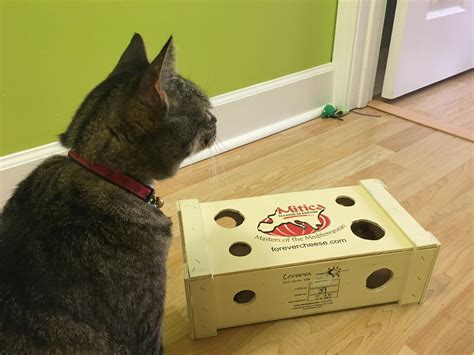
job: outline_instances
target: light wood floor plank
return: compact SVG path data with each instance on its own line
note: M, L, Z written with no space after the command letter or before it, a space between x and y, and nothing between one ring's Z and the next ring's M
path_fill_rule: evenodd
M470 129L452 123L448 120L444 120L440 118L435 118L431 116L393 105L389 103L378 100L369 101L369 106L404 119L447 133L470 141L474 141L474 132Z
M441 309L438 316L434 318L427 324L416 332L408 344L409 347L420 353L441 354L467 354L471 352L473 348L473 343L474 325L472 321L472 310L466 313L465 304L472 302L474 298L474 284L470 283L469 285L459 292L457 296ZM454 317L457 321L453 323L451 321ZM445 324L450 324L449 328Z
M473 103L474 97L474 69L465 72L409 94L397 99L388 101L393 105L432 117L434 119L447 121L456 126L470 129L474 128L474 107Z
M456 135L472 141L474 140L474 70L471 69L465 72L393 100L374 100L368 105L394 115Z
M378 143L379 145L383 147L397 152L404 148L405 148L430 135L435 133L435 130L419 125L410 125L410 127L402 131L392 135L386 139Z

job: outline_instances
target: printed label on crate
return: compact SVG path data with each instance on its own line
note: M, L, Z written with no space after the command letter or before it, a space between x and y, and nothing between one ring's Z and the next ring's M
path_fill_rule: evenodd
M260 222L257 227L257 230L268 235L282 237L308 235L323 230L329 226L331 222L328 216L324 214L325 207L321 205L308 205L304 204L299 206L291 205L286 208L277 207L274 213L269 215Z
M320 204L303 204L301 205L291 205L284 207L277 207L273 213L268 215L260 221L257 227L258 232L263 233L255 235L255 239L259 241L281 243L289 245L278 247L271 247L272 252L278 252L295 249L321 246L333 244L345 243L348 241L345 238L325 240L317 240L321 238L332 236L348 227L344 224L336 226L331 225L331 220L326 212L326 208Z
M282 275L283 285L292 289L292 296L287 302L292 310L313 310L334 304L339 295L339 289L343 270L338 266L333 266L324 272L316 273L310 271L285 274Z

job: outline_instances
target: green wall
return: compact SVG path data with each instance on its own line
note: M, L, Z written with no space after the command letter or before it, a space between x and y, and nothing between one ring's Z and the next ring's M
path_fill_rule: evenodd
M326 63L331 61L336 14L337 0L178 0L94 1L38 0L22 1L1 0L0 61L0 156L56 141L58 135L66 126L84 95L110 72L135 31L141 33L147 45L149 57L155 56L170 34L175 38L178 66L181 73L195 81L211 96L227 92Z

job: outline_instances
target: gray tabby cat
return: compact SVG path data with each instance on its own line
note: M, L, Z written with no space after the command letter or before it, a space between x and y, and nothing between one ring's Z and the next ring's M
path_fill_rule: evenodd
M162 353L161 331L165 294L166 260L171 233L171 222L160 209L89 170L68 157L54 156L43 163L21 182L3 210L0 228L0 353ZM118 171L145 183L172 176L186 157L211 145L215 140L216 120L209 111L210 103L205 94L195 85L175 72L172 38L170 38L157 57L149 64L141 35L135 34L112 73L85 98L66 131L60 137L62 144L81 155L87 161Z

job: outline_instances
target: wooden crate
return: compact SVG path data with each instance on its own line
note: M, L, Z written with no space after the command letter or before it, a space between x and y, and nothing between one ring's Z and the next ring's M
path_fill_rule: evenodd
M218 329L253 323L357 307L395 302L403 304L421 303L441 244L432 234L424 230L387 191L379 180L363 180L356 186L272 195L206 203L200 203L196 200L183 200L178 202L184 260L186 297L192 338L215 336ZM228 218L235 227L219 225Z

